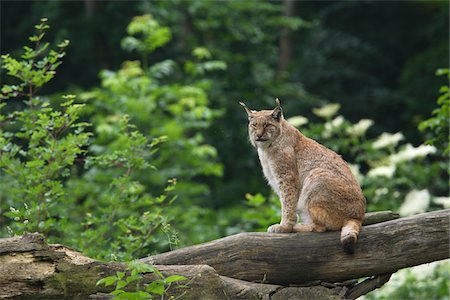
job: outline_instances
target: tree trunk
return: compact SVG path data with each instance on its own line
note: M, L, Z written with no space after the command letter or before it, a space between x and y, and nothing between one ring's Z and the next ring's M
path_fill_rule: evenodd
M279 73L287 71L291 58L292 54L291 37L291 30L288 28L284 28L279 42L279 64L278 69ZM283 17L292 17L294 14L294 0L283 0Z
M364 226L355 254L351 256L344 254L340 247L338 233L285 234L243 233L207 243L139 260L146 263L153 262L165 276L184 275L188 279L182 283L188 287L178 289L174 283L168 290L168 295L188 299L324 299L332 300L354 299L380 286L389 280L390 274L399 269L449 257L449 236L448 221L450 210L443 210L368 226ZM47 245L43 237L36 233L12 238L0 239L0 299L111 299L112 287L96 286L97 280L127 269L126 263L106 263L94 260L62 245ZM367 217L368 223L379 220L396 218L393 214L375 213ZM143 274L142 285L157 278L151 273ZM348 278L358 278L372 276L358 285L354 279L340 282ZM125 288L133 290L136 285ZM248 281L258 281L263 283L254 283ZM277 282L285 285L270 284Z
M300 284L317 280L333 282L384 274L392 273L400 269L434 261L449 258L449 223L450 209L446 209L367 226L363 226L354 255L345 254L340 245L339 232L278 234L258 233L241 233L210 242L149 257L139 261L156 264L206 264L213 267L219 274L247 281L277 284Z
M95 0L84 0L84 4L85 14L88 19L90 19L94 16L95 6Z

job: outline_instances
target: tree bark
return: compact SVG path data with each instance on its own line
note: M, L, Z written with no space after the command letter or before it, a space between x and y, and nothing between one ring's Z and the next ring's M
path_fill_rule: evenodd
M392 273L400 269L434 261L449 258L449 223L450 209L446 209L367 226L363 226L354 255L345 254L340 245L339 232L279 234L257 233L241 233L210 242L149 257L139 260L146 263L171 265L182 264L205 264L211 266L221 275L248 281L278 284L298 284L318 280L333 282Z

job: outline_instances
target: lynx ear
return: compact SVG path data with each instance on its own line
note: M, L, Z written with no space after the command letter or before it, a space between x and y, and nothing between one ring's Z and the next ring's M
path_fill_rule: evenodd
M282 117L283 115L281 106L280 101L277 97L276 100L275 99L277 106L273 109L272 113L272 117L276 120L279 121Z
M240 105L243 106L249 118L251 118L253 116L253 112L242 102L239 102Z

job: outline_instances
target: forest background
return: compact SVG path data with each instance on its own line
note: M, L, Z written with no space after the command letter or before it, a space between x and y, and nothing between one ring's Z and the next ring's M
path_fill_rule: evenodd
M248 142L246 116L238 102L244 100L249 107L256 109L272 108L275 96L281 99L286 118L304 133L338 152L349 162L363 189L370 211L390 209L406 215L450 207L448 195L448 108L449 4L445 1L105 1L1 1L2 98L0 104L0 237L31 231L43 232L51 242L63 243L97 259L124 261L245 231L264 231L269 225L279 221L279 204L264 180L256 154ZM449 263L441 262L397 273L385 287L366 296L372 299L448 299Z

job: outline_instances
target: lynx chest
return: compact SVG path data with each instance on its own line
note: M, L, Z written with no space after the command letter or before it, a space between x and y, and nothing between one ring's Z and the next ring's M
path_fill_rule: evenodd
M269 158L267 154L264 150L259 148L257 151L264 175L266 178L269 184L276 193L280 196L280 189L278 183L279 181L275 174L274 169L273 163Z

